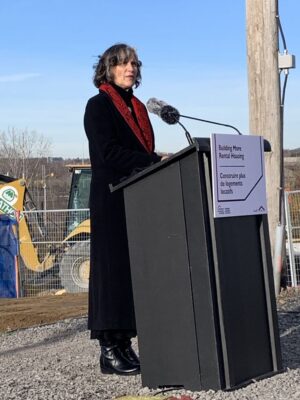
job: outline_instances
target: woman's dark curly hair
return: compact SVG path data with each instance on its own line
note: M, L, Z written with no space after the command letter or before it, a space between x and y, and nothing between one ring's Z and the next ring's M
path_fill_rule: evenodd
M102 55L98 56L99 60L94 66L95 71L93 81L94 85L98 88L102 83L113 82L113 77L111 73L111 67L125 63L127 63L131 58L136 59L137 63L137 75L135 83L135 87L139 86L141 82L141 67L142 63L138 59L136 51L131 47L125 44L120 43L112 46L105 51Z

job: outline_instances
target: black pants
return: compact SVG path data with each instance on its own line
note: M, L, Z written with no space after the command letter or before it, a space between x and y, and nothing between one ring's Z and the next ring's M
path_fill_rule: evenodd
M127 343L129 344L131 343L131 339L137 335L136 330L91 330L91 339L98 339L100 343L101 346L110 346L122 343L123 344Z

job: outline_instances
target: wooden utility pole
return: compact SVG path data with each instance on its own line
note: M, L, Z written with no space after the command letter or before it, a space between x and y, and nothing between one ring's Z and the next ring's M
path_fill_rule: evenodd
M270 236L272 253L274 257L275 237L276 229L278 224L280 209L279 202L281 182L282 160L281 120L280 103L280 81L278 65L278 24L276 16L278 15L278 0L246 0L247 38L249 104L250 132L252 134L261 135L270 142L272 149L271 153L265 153L267 190L268 213Z

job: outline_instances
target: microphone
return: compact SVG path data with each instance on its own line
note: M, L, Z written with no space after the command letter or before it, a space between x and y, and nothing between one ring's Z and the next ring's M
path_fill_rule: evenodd
M163 106L160 112L160 116L164 122L165 122L171 125L175 124L179 122L180 116L179 111L175 108L169 105Z
M184 130L187 139L189 144L192 145L193 141L189 133L186 128L185 128L181 122L179 122L180 116L179 111L175 108L162 101L155 98L150 98L147 102L146 104L148 111L157 115L165 122L171 125L178 123Z
M195 120L202 122L213 124L221 126L228 127L235 130L239 135L243 134L235 127L231 125L209 120L202 119L188 116L184 115L181 115L177 109L168 104L163 101L159 100L155 98L150 98L146 104L148 111L157 115L165 122L172 125L178 123L182 126L187 134L187 130L184 127L179 121L180 117Z
M160 118L160 113L161 109L168 104L163 101L159 100L156 98L151 98L147 101L146 106L149 112L158 115Z
M155 98L150 98L147 102L146 104L148 111L157 115L165 122L171 125L175 124L179 122L180 116L179 111L175 108L162 101Z

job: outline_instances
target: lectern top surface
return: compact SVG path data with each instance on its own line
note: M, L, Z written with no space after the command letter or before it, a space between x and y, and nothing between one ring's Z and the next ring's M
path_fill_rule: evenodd
M128 177L123 179L120 183L110 185L111 192L121 189L123 189L128 186L146 176L153 173L153 172L163 168L168 165L176 162L187 155L194 152L210 152L210 138L193 138L194 143L187 147L174 154L167 159L158 163L152 165L140 171L133 171L132 175Z

